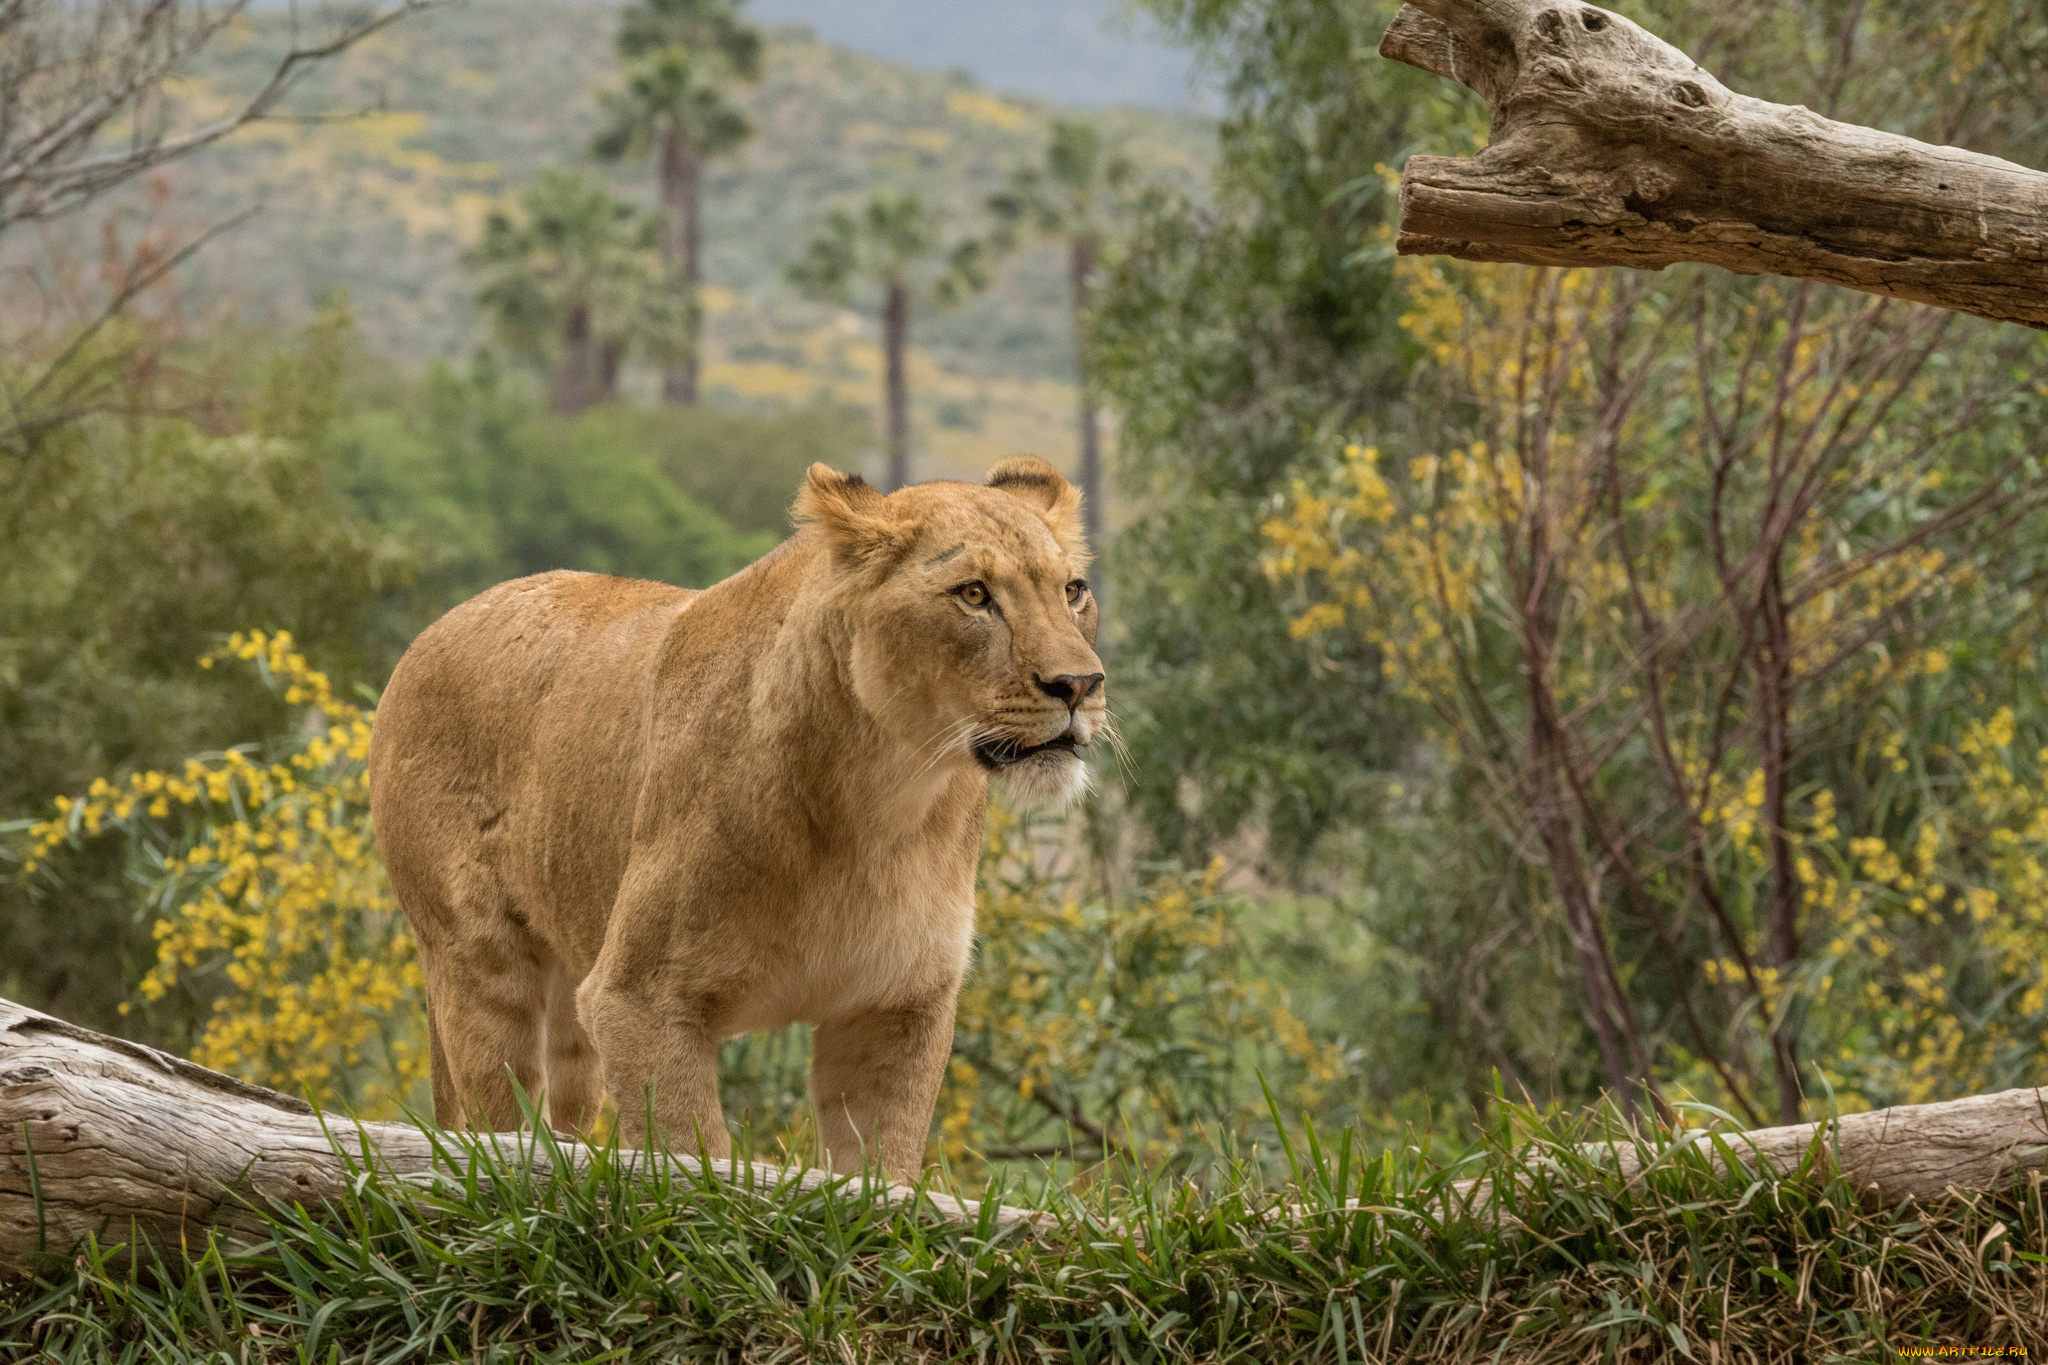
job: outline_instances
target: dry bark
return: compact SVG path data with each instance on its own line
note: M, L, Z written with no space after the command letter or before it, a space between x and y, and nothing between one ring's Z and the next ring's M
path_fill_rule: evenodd
M2016 1089L1995 1094L1846 1115L1823 1125L1800 1124L1719 1134L1735 1156L1753 1168L1792 1173L1807 1159L1818 1133L1825 1151L1820 1166L1837 1168L1863 1196L1878 1205L1938 1199L1952 1191L1999 1191L2022 1181L2027 1171L2041 1168L2048 1153L2048 1089ZM1662 1160L1683 1145L1714 1152L1706 1130L1694 1130L1669 1147L1659 1148L1653 1160ZM1616 1148L1613 1153L1623 1174L1636 1175L1641 1165L1636 1148Z
M231 1246L265 1236L258 1208L271 1200L314 1208L339 1196L366 1149L379 1167L398 1178L425 1181L459 1173L447 1156L464 1150L405 1123L352 1121L147 1047L86 1030L0 999L0 1274L21 1274L49 1255L64 1256L91 1235L104 1244L193 1247L215 1231ZM1866 1197L1880 1204L2009 1187L2048 1155L2048 1090L2031 1089L1848 1116L1824 1126L1824 1148ZM1745 1163L1791 1175L1806 1161L1817 1130L1812 1124L1721 1135ZM831 1176L756 1164L749 1171L723 1160L711 1162L710 1177L768 1192L790 1184L813 1189ZM552 1159L548 1144L508 1133L485 1138L499 1159L545 1173ZM978 1204L898 1185L881 1196L895 1203L918 1199L942 1219L973 1221ZM1640 1168L1636 1149L1589 1149L1589 1156L1610 1156L1631 1176ZM1046 1215L1003 1205L996 1216L1001 1225L1040 1224ZM704 1162L674 1156L661 1158L692 1178L705 1178ZM591 1160L591 1149L565 1140L555 1146L572 1164ZM1462 1187L1484 1205L1485 1181ZM647 1160L643 1153L623 1152L628 1166Z
M1810 279L2048 329L2048 174L1955 147L1939 147L1734 93L1675 48L1613 12L1564 0L1411 0L1398 13L1380 45L1381 54L1466 85L1485 98L1493 112L1490 146L1474 158L1412 156L1402 175L1398 252L1528 264L1658 269L1681 260Z
M47 1254L65 1255L91 1235L104 1244L201 1247L212 1230L232 1246L264 1236L258 1207L271 1200L313 1208L338 1196L367 1149L394 1176L425 1181L451 1170L446 1153L464 1149L444 1140L437 1158L433 1137L409 1123L353 1121L141 1045L101 1035L0 999L0 1274L22 1273ZM749 1172L723 1160L710 1162L712 1177L770 1191L790 1183L813 1189L831 1176L756 1164ZM918 1199L943 1219L962 1221L978 1217L977 1203L891 1185L882 1196L894 1203ZM500 1159L545 1172L552 1160L547 1144L507 1133L488 1140ZM999 1223L1036 1222L1041 1215L1004 1205ZM588 1161L591 1151L565 1140L555 1147L572 1163ZM682 1173L703 1179L705 1162L665 1156ZM643 1153L623 1152L628 1166L646 1161Z
M1674 1140L1583 1144L1577 1151L1587 1161L1612 1167L1627 1181L1694 1151L1718 1169L1727 1170L1729 1155L1746 1170L1795 1177L1803 1167L1818 1177L1844 1176L1868 1206L1885 1207L1941 1200L1953 1194L2006 1191L2048 1164L2048 1089L2020 1089L1938 1103L1900 1106L1826 1121L1750 1130L1690 1128ZM1512 1214L1495 1204L1493 1177L1453 1182L1444 1198L1444 1213L1513 1222ZM1531 1175L1543 1169L1556 1179L1559 1165L1549 1155L1536 1154L1525 1163Z

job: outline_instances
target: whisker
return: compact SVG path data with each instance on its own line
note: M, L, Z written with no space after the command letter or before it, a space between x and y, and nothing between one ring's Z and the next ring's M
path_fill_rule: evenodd
M969 717L946 727L913 754L913 761L929 748L930 754L904 782L905 786L913 785L920 780L950 753L958 740L976 728L978 723L975 718Z
M1113 710L1105 706L1099 734L1106 739L1117 758L1120 771L1127 775L1136 773L1136 766L1128 746L1121 734L1117 716Z

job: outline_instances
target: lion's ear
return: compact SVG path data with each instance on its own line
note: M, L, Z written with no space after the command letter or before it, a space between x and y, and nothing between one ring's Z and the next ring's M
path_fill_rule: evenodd
M1049 463L1032 456L1015 456L996 463L986 479L987 486L1008 492L1029 502L1041 511L1055 536L1078 566L1089 558L1081 516L1082 491L1070 483Z
M906 549L914 532L891 513L884 495L858 475L842 473L823 463L812 463L807 472L806 483L797 498L792 512L798 524L818 524L838 554L851 562L863 562Z

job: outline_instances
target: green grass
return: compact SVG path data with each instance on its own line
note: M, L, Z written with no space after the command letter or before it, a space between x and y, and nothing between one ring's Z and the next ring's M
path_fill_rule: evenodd
M1511 1143L1531 1116L1506 1113L1478 1151L1452 1164L1301 1137L1265 1177L1255 1154L1225 1164L1228 1176L1208 1189L1166 1172L1105 1170L1084 1185L1045 1183L1028 1201L1052 1217L1037 1231L944 1223L929 1210L885 1203L855 1180L810 1192L676 1174L631 1175L607 1152L580 1171L534 1176L470 1147L470 1173L423 1185L365 1175L331 1218L280 1209L263 1244L123 1268L101 1248L0 1295L0 1353L60 1361L1277 1360L1362 1361L1887 1360L1920 1345L2042 1351L2048 1339L2048 1238L2039 1183L1921 1211L1859 1208L1845 1184L1808 1171L1779 1180L1690 1151L1632 1184L1579 1154L1584 1122ZM1457 1182L1491 1176L1509 1219L1475 1217Z

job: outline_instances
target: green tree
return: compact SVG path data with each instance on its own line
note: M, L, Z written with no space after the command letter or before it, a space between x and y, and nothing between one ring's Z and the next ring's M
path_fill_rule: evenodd
M1104 155L1100 130L1089 121L1062 119L1054 122L1043 165L1023 164L1014 169L1005 188L989 198L986 206L999 222L995 243L999 249L1012 249L1025 234L1059 239L1066 247L1077 362L1079 465L1087 537L1092 545L1102 544L1104 502L1097 403L1090 362L1090 335L1093 322L1092 293L1097 262L1115 209L1117 193L1132 183L1133 167L1125 157Z
M837 461L872 444L872 421L862 407L834 402L767 413L736 412L709 407L619 405L594 415L634 448L652 453L666 476L691 500L717 513L738 531L785 535L790 529L790 506L810 464L820 459Z
M440 369L390 403L349 415L329 428L321 449L341 473L340 485L370 519L427 548L434 558L424 581L436 609L444 609L501 580L567 567L702 587L731 573L774 546L775 534L736 532L725 519L687 496L662 468L663 443L645 437L662 434L624 404L573 415L547 413L523 386L502 383L487 363L465 377Z
M972 238L945 249L943 216L913 194L876 193L859 215L835 209L809 244L804 257L787 272L792 283L809 297L849 305L856 290L870 288L880 292L885 362L885 413L890 490L910 483L908 392L906 362L914 297L920 295L944 307L986 286L985 246Z
M108 366L121 380L117 413L81 417L35 432L18 458L0 457L0 827L47 814L52 797L125 770L169 765L223 744L288 731L296 712L254 678L200 673L194 662L237 627L290 630L310 653L352 677L380 678L397 654L380 648L378 617L408 601L419 554L352 508L313 447L321 430L348 401L346 376L358 346L344 309L335 304L292 339L236 329L203 343L123 319L88 341L79 363ZM0 874L0 994L90 1024L176 1045L204 1002L178 996L155 1023L116 1017L116 1006L155 953L148 915L113 848L89 850L34 886ZM137 366L135 355L160 355L166 363ZM0 839L0 873L10 871L6 841Z
M492 316L496 337L511 351L548 368L550 401L555 410L569 415L616 396L619 372L630 343L637 339L657 350L672 320L663 316L649 249L647 225L637 211L585 178L566 170L545 171L521 196L518 213L493 211L480 241L465 254L464 262L484 279L477 298Z
M1111 578L1117 601L1117 691L1120 727L1133 752L1124 790L1162 849L1196 860L1247 825L1264 833L1269 875L1286 877L1327 833L1359 826L1379 810L1372 773L1391 762L1402 724L1287 637L1284 617L1257 566L1270 499L1321 462L1319 433L1332 423L1399 422L1410 346L1402 340L1390 264L1368 248L1382 217L1383 183L1372 167L1393 157L1443 106L1429 78L1399 64L1367 60L1390 11L1295 0L1267 4L1189 2L1155 9L1231 78L1211 204L1165 194L1143 204L1095 300L1091 376L1118 417L1116 478L1146 514L1120 533Z
M1913 361L1931 344L1896 315L1881 329L1822 289L1719 282L1702 301L1688 272L1633 276L1643 328L1668 328L1656 347L1604 319L1585 331L1596 389L1649 353L1675 360L1635 388L1642 429L1599 425L1595 400L1536 350L1495 349L1474 372L1528 388L1488 407L1446 380L1436 325L1469 315L1477 293L1402 296L1393 278L1384 179L1405 146L1473 150L1487 130L1478 102L1417 87L1399 67L1359 60L1393 15L1392 3L1346 9L1292 0L1153 0L1148 6L1230 75L1214 206L1166 202L1149 211L1098 300L1096 373L1120 411L1119 463L1149 511L1118 543L1127 635L1117 673L1134 803L1162 845L1193 854L1231 833L1279 866L1316 849L1361 929L1360 963L1405 959L1414 987L1395 1008L1334 983L1322 1022L1379 1042L1367 1068L1395 1093L1459 1082L1476 1099L1497 1069L1510 1085L1573 1100L1644 1074L1783 1114L1827 1079L1847 1103L1902 1100L1931 1072L1960 1076L1973 1048L1998 1053L1994 1012L2031 1016L2032 971L1993 970L1961 890L1998 890L2000 906L2030 905L1966 865L2003 838L1954 802L1973 723L2022 767L2039 707L2032 628L1961 595L1917 604L1895 584L1855 605L1897 634L1875 636L1843 670L1894 669L1898 685L1787 712L1778 675L1807 667L1747 621L1775 629L1800 554L1854 558L1862 541L1833 533L1755 554L1755 541L1797 531L1813 505L1849 498L1858 537L1897 527L1926 553L2032 594L2040 533L1941 542L1937 513L1990 485L2014 443L1983 436L2014 361L1977 351L1971 322L1953 320L1876 439L1838 414L1892 396L1851 371L1858 351ZM1737 4L1712 11L1653 5L1646 20L1734 86L1842 116L2039 165L2040 123L2015 116L2019 90L2038 83L2048 29L2016 23L1990 42L1920 5ZM1559 629L1481 636L1432 615L1465 675L1438 694L1464 710L1432 717L1406 686L1394 607L1363 629L1367 595L1384 602L1390 556L1365 554L1365 542L1427 545L1456 518L1455 456L1504 469L1516 433L1584 456L1615 439L1642 479L1574 481L1557 464L1510 479L1512 535L1446 546L1432 563L1481 577L1486 611L1540 610L1574 629L1632 629L1648 610L1688 624L1619 656L1564 647ZM1371 532L1348 520L1336 545L1347 588L1281 610L1251 572L1268 508L1338 497L1329 473L1377 445L1398 499ZM1627 599L1628 575L1563 574L1564 556L1661 557L1660 573L1716 572L1681 534L1727 536L1738 612L1659 604L1660 580L1613 616L1592 588ZM1718 661L1729 740L1716 769L1710 731L1667 771L1635 716ZM1939 431L1926 482L1869 487L1901 441ZM1691 763L1721 786L1713 806L1657 794ZM1577 691L1542 715L1529 645ZM1712 510L1786 468L1798 498ZM1721 492L1689 470L1686 452L1711 441L1728 449ZM1845 464L1804 478L1794 457L1831 441ZM1894 642L1935 625L1956 631L1925 657ZM1885 908L1890 920L1840 911L1829 890ZM1510 708L1524 728L1470 742ZM1869 983L1898 1008L1850 1007ZM1552 318L1532 310L1516 343ZM1592 882L1558 888L1575 863ZM1368 515L1338 498L1331 516Z
M699 302L701 237L700 198L703 167L711 159L736 152L752 136L752 124L727 100L726 82L758 80L762 39L758 30L738 18L744 0L637 0L622 15L616 50L629 65L625 88L603 98L609 122L592 143L594 155L611 161L655 155L663 221L658 243L664 268L680 293L681 338L664 365L663 395L666 402L693 406L698 400L701 322Z

